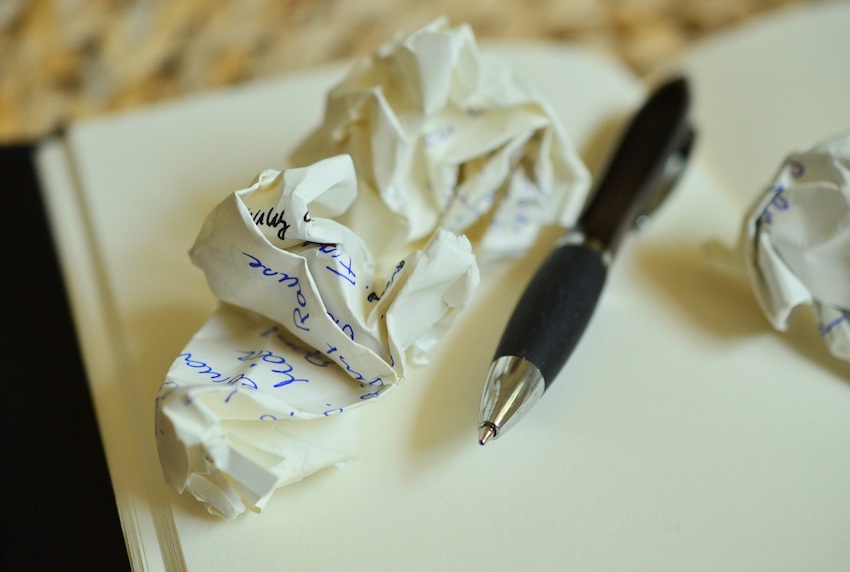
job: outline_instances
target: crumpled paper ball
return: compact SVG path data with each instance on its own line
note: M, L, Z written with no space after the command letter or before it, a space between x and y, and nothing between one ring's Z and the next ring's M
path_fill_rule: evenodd
M344 153L352 155L363 195L341 220L359 234L378 258L430 235L437 226L469 236L478 254L498 256L521 253L533 244L542 225L571 226L584 203L590 184L590 173L546 105L529 86L523 84L513 70L480 55L470 26L449 27L442 18L411 34L400 36L383 46L373 55L356 63L345 78L328 93L323 122L297 146L290 158L294 165L309 164L321 158Z
M260 512L276 489L297 481L325 467L341 466L355 458L356 428L351 412L375 401L404 381L409 363L421 363L471 299L479 280L478 267L467 238L438 228L421 249L413 249L387 274L376 274L365 246L356 234L335 219L357 198L357 183L350 157L342 154L302 168L262 171L251 185L226 197L208 215L189 254L221 304L174 359L156 398L156 432L158 453L166 480L177 492L189 492L215 514L233 519L247 511Z
M760 306L774 328L786 332L790 314L795 307L807 304L812 305L821 335L834 357L850 361L850 132L846 132L795 151L785 159L773 180L755 203L745 222L742 239L746 271Z

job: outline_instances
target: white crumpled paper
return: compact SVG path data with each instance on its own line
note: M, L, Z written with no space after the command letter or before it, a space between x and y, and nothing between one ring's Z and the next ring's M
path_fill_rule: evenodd
M811 304L818 320L820 332L832 354L841 359L850 360L850 131L794 152L784 161L773 181L754 206L745 222L743 241L746 270L759 304L772 325L780 331L787 331L789 315L795 307L802 304Z
M156 400L157 444L164 475L174 489L191 493L215 514L233 518L249 510L259 512L275 490L323 468L342 465L355 457L354 409L374 401L403 380L410 364L424 364L432 347L470 300L480 278L475 252L500 256L525 252L544 224L570 225L584 201L590 182L585 166L544 105L506 69L480 59L469 27L449 28L440 20L411 35L396 39L353 68L348 78L331 91L323 123L306 138L289 160L296 168L263 171L251 186L230 195L209 214L191 251L191 260L204 271L211 290L222 304L173 362Z
M340 219L362 237L375 254L388 253L429 235L435 226L470 235L478 253L497 256L523 252L533 243L542 225L557 224L565 227L573 223L586 198L591 176L545 103L528 87L517 80L514 71L480 56L472 31L466 24L451 29L442 18L408 36L401 37L381 47L376 54L356 64L345 79L328 93L323 123L292 153L295 164L307 164L327 156L348 152L353 157L363 198Z
M191 252L191 260L204 270L211 289L222 305L173 362L157 400L157 433L160 456L167 481L179 491L188 490L217 513L230 517L263 507L274 489L329 465L339 465L353 457L352 428L346 423L333 423L331 418L379 397L403 378L407 362L420 360L470 300L479 279L476 261L467 238L438 229L422 251L413 251L387 276L375 277L369 256L357 234L330 218L345 210L356 197L356 181L350 157L342 154L301 169L263 171L252 185L229 196L208 216Z

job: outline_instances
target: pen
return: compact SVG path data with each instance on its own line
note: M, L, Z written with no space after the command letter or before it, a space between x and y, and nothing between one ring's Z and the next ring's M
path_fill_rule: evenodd
M558 374L575 348L591 318L604 285L608 269L626 232L634 227L641 227L674 186L684 169L695 136L689 120L690 92L686 78L678 76L663 83L652 92L627 126L575 227L562 237L532 278L512 314L495 352L482 395L479 423L479 443L483 445L500 436L517 422L540 398Z

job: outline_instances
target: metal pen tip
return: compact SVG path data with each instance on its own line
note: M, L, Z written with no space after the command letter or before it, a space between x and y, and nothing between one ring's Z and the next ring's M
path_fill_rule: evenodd
M496 431L492 424L487 423L483 425L480 429L479 436L479 441L480 445L484 445L492 438L496 437Z

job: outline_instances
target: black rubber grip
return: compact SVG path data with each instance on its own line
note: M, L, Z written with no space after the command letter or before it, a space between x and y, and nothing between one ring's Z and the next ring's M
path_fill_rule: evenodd
M567 244L554 249L536 273L522 296L513 313L497 348L495 357L516 356L526 359L535 365L542 373L546 388L553 381L576 346L590 320L604 285L607 273L607 268L598 252L582 244Z

